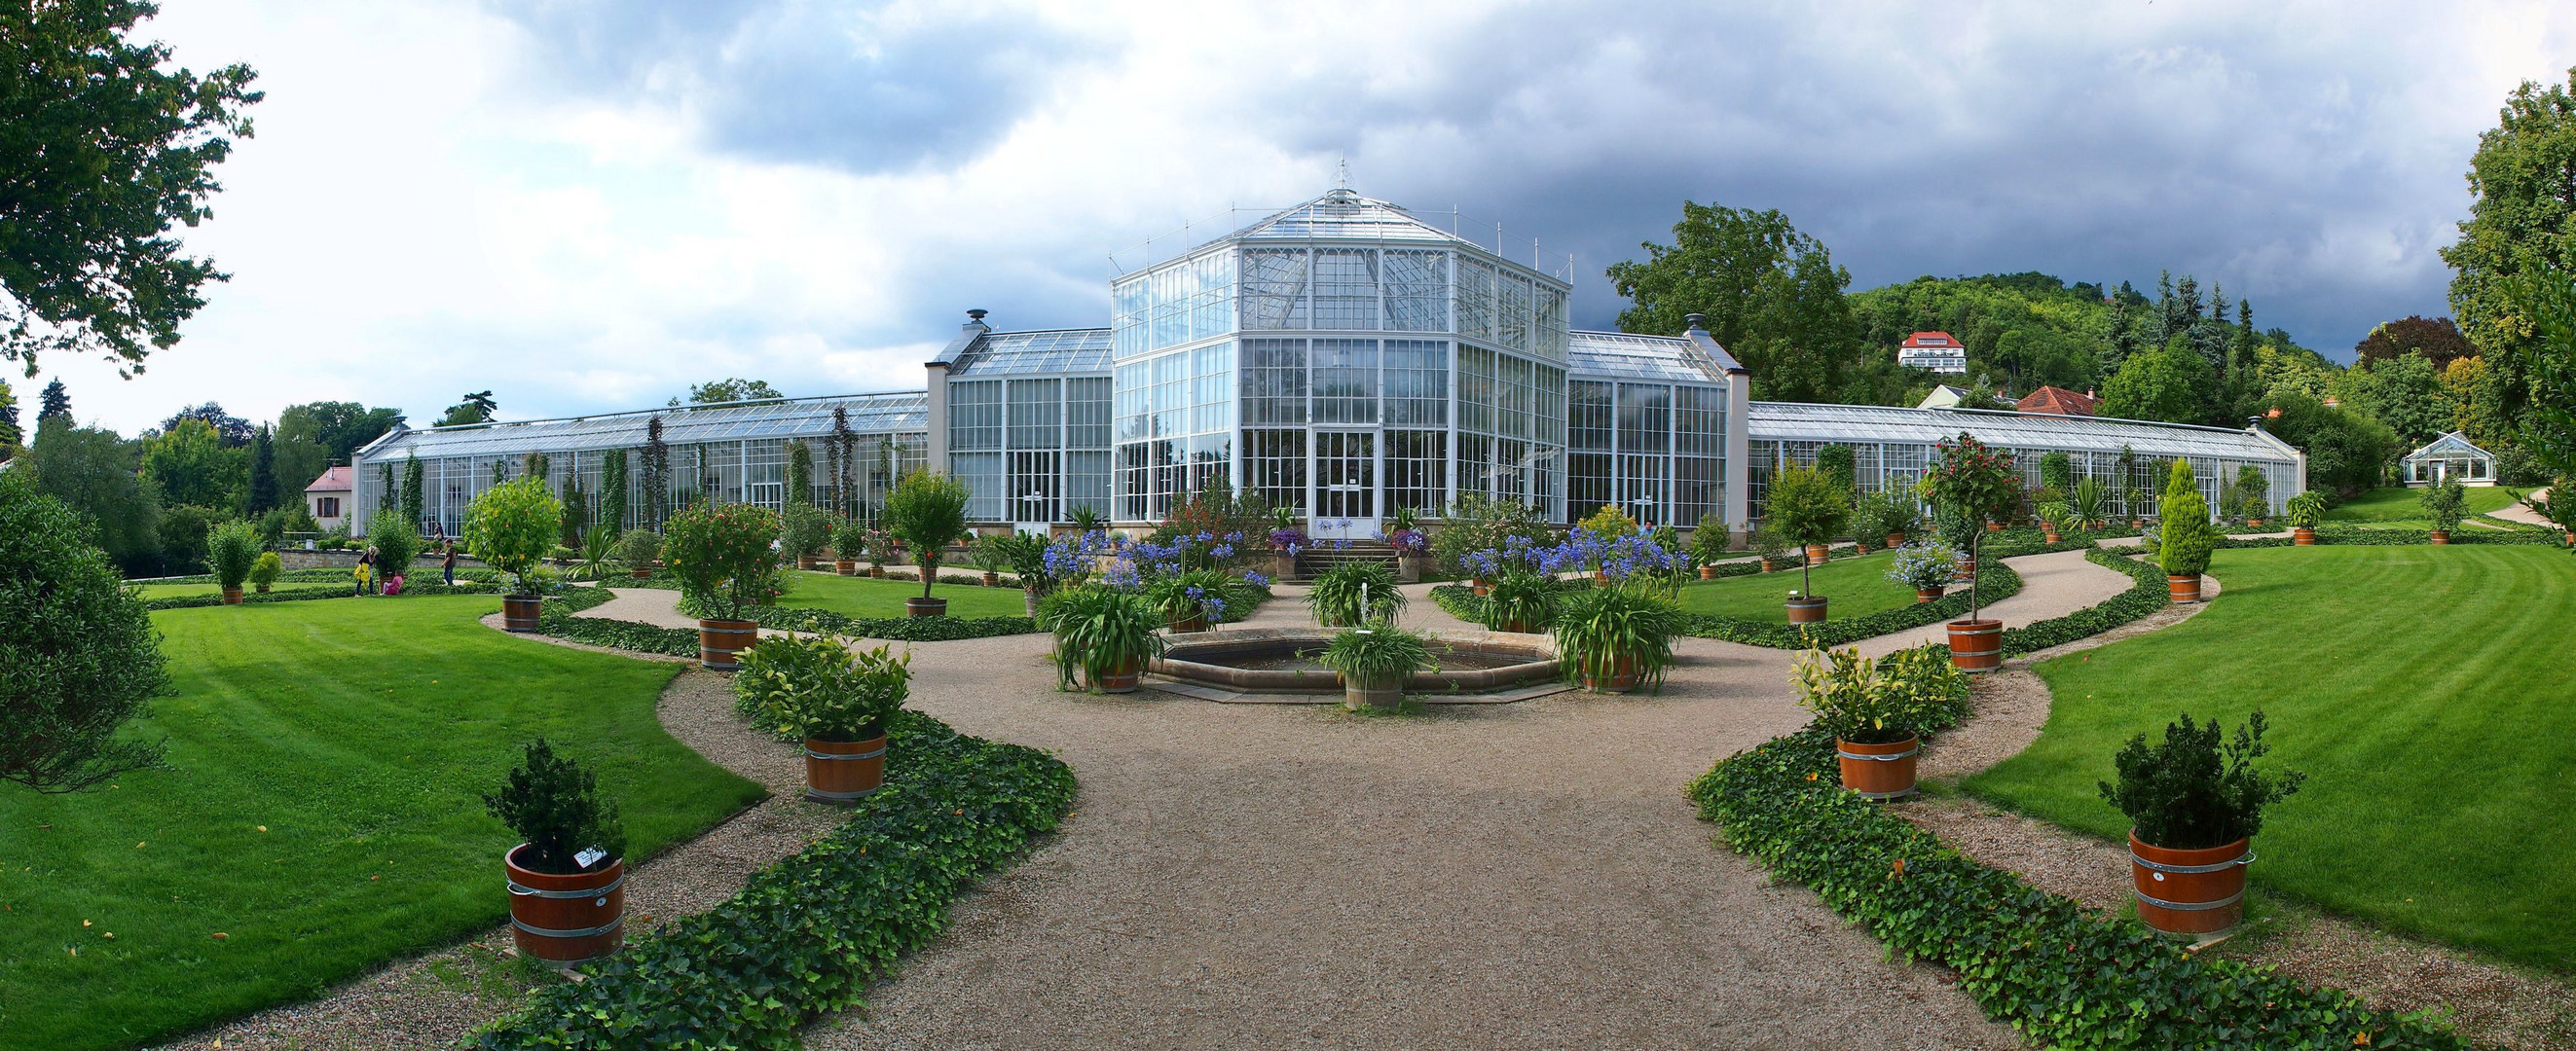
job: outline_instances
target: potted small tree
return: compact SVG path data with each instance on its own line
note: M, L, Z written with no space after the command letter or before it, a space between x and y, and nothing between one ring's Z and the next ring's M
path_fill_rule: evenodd
M1792 545L1803 545L1802 584L1799 595L1787 601L1787 619L1792 623L1820 622L1827 619L1827 598L1813 594L1811 568L1826 563L1830 538L1841 529L1851 510L1849 492L1837 486L1830 476L1815 469L1793 467L1777 472L1770 489L1765 528L1778 530L1783 540Z
M1607 588L1582 589L1559 600L1554 616L1554 635L1560 669L1565 678L1597 693L1623 693L1642 684L1659 690L1665 671L1673 659L1673 644L1681 629L1679 607L1655 592L1649 582L1632 578Z
M2037 511L2041 517L2044 542L2050 544L2059 543L2062 539L2060 524L2072 522L2074 513L2070 503L2064 500L2056 500L2042 504Z
M987 542L1011 570L1024 594L1024 607L1028 616L1036 618L1040 603L1053 589L1057 581L1047 566L1048 537L1032 532L1017 532L1010 535L990 538Z
M1946 624L1953 662L1959 670L1974 673L1990 672L2001 668L2002 622L1983 618L1975 575L1982 524L1991 526L2019 502L2021 492L2011 453L1992 450L1972 436L1962 433L1957 440L1937 443L1932 462L1919 483L1921 494L1951 516L1952 524L1964 534L1971 589L1970 612L1966 619Z
M1407 602L1392 574L1381 564L1373 562L1345 562L1327 571L1312 582L1307 601L1319 624L1326 627L1356 627L1368 621L1394 619Z
M542 737L526 746L523 763L511 772L503 790L482 797L488 811L514 831L522 842L504 854L514 940L522 955L562 967L607 955L622 943L624 835L615 804L599 794L595 775L570 758L557 755Z
M1902 488L1888 486L1876 495L1883 505L1880 512L1887 546L1891 548L1902 547L1920 522L1920 512L1916 499Z
M782 514L782 546L795 556L797 570L810 571L818 568L820 555L831 539L831 523L828 514L821 509L803 501L789 500Z
M263 551L253 562L248 578L257 593L268 594L283 571L282 560L276 551Z
M1854 540L1855 551L1862 554L1870 553L1882 542L1888 530L1884 521L1884 504L1875 493L1860 493L1849 499L1848 529Z
M1935 541L1929 541L1897 549L1885 578L1915 589L1919 603L1936 601L1942 598L1955 573L1961 556L1957 551Z
M242 600L242 587L260 553L260 543L256 527L247 521L233 520L219 523L209 530L207 538L207 560L221 588L223 604L240 604Z
M2235 488L2241 514L2249 528L2260 528L2269 512L2269 480L2263 468L2250 464L2241 466Z
M882 529L869 528L862 551L869 564L866 572L869 577L882 579L887 577L886 563L901 560L900 544L892 534Z
M914 554L923 585L921 597L906 599L906 615L916 617L945 616L947 600L931 596L946 547L970 535L966 510L973 491L963 482L944 473L918 469L903 478L888 497L886 507L889 532Z
M2448 545L2450 533L2465 516L2465 489L2455 477L2427 489L2419 498L2430 522L2429 543L2436 545Z
M1936 725L1959 688L1959 671L1935 657L1928 646L1896 651L1882 670L1880 662L1862 657L1857 648L1801 654L1793 668L1793 679L1800 692L1800 705L1815 713L1817 725L1835 734L1840 776L1845 788L1868 799L1883 800L1913 795L1917 787L1917 757L1922 733Z
M633 579L647 579L652 575L661 551L662 539L660 533L647 529L638 528L625 531L618 539L618 561L628 568Z
M488 565L512 576L515 588L503 597L505 629L515 632L537 632L542 596L532 574L552 548L561 528L562 505L547 488L543 477L530 476L492 487L475 498L466 511L462 533L466 545Z
M857 516L842 516L831 525L831 545L835 562L835 574L846 577L857 575L859 561L868 553L871 531L865 521Z
M766 638L742 654L743 669L733 684L744 705L781 733L803 740L808 800L847 805L882 786L887 748L887 728L909 695L909 654L893 656L886 647L855 653L848 638L791 635Z
M1165 651L1169 640L1159 632L1165 623L1141 595L1101 585L1087 585L1060 590L1040 605L1040 626L1051 632L1055 641L1054 657L1059 667L1059 689L1074 689L1078 671L1081 683L1102 693L1132 693L1140 684L1142 672Z
M1788 556L1788 544L1774 525L1766 521L1751 532L1750 541L1756 552L1761 572L1772 573L1785 566L1785 561Z
M2187 460L2174 460L2162 499L2162 529L2157 548L2157 558L2168 578L2170 600L2175 603L2201 602L2201 576L2209 565L2219 535L2210 523L2209 511L2195 481Z
M758 625L746 615L765 593L774 556L771 544L778 538L779 518L764 508L742 504L702 504L673 516L667 524L663 555L681 584L683 610L699 619L702 665L710 670L735 671L739 666L738 654L756 641Z
M1426 637L1394 626L1386 620L1373 620L1365 626L1339 632L1318 655L1318 661L1338 673L1345 688L1345 707L1350 710L1392 710L1400 707L1411 673L1437 669Z
M2237 729L2232 741L2222 745L2218 721L2195 724L2188 714L2166 728L2164 742L2151 746L2143 733L2131 738L2114 758L2117 783L2100 782L2099 794L2129 818L2133 882L2141 922L2164 933L2194 935L2224 931L2242 920L2245 867L2253 861L2249 839L2259 832L2264 809L2294 793L2306 777L2297 771L2268 775L2254 768L2254 761L2266 754L2264 716L2257 710Z
M967 549L971 560L980 573L982 586L990 588L1000 586L1000 571L1011 564L1009 545L1012 537L1008 535L995 534L969 538Z
M1730 538L1728 525L1720 514L1713 512L1703 516L1693 531L1690 541L1690 554L1702 580L1717 579L1716 564L1729 554Z
M2328 508L2326 495L2312 490L2294 495L2285 505L2285 514L2293 529L2293 546L2313 546L2316 542L2315 528L2321 523Z

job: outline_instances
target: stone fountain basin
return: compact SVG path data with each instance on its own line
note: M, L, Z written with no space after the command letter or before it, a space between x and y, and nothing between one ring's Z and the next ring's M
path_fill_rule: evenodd
M1322 650L1333 634L1325 629L1244 629L1177 635L1164 656L1148 667L1155 674L1247 693L1320 694L1341 691L1340 675L1298 654ZM1472 636L1436 635L1432 648L1440 670L1414 673L1407 681L1407 693L1490 693L1558 679L1558 663L1546 636L1483 632Z

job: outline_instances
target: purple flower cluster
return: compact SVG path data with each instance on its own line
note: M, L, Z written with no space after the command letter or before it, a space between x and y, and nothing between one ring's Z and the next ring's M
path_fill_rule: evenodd
M1462 555L1461 561L1474 575L1489 579L1509 574L1549 576L1572 570L1597 570L1619 580L1643 573L1670 572L1688 563L1686 553L1662 546L1646 535L1631 535L1609 541L1578 525L1560 543L1545 546L1518 535L1507 536L1502 549L1487 549Z
M1414 555L1422 553L1428 549L1428 537L1423 531L1415 529L1400 529L1386 536L1387 542L1401 554Z

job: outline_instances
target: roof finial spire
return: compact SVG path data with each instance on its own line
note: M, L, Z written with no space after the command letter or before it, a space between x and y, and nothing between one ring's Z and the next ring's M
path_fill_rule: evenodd
M1339 161L1337 167L1336 188L1346 190L1352 189L1347 159L1345 155Z

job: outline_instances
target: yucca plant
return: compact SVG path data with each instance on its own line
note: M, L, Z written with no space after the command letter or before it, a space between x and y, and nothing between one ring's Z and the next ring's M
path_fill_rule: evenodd
M1560 599L1555 613L1554 636L1561 670L1569 682L1609 683L1631 670L1640 683L1660 691L1666 668L1673 662L1673 644L1681 629L1681 613L1673 602L1650 589L1631 582L1605 588L1579 589Z
M1060 590L1041 605L1040 623L1054 635L1060 689L1076 689L1075 672L1080 671L1082 681L1096 685L1107 676L1139 670L1166 650L1169 641L1158 632L1166 622L1143 596L1109 587L1093 585Z
M2099 529L2107 518L2107 494L2104 486L2098 480L2088 477L2078 482L2067 504L2078 528Z
M573 573L577 579L598 580L608 575L610 562L616 558L617 538L605 525L592 525L582 533L582 547Z
M1384 565L1374 562L1348 562L1337 566L1317 578L1311 588L1307 600L1319 623L1327 627L1351 627L1369 620L1393 620L1406 604L1395 577Z

